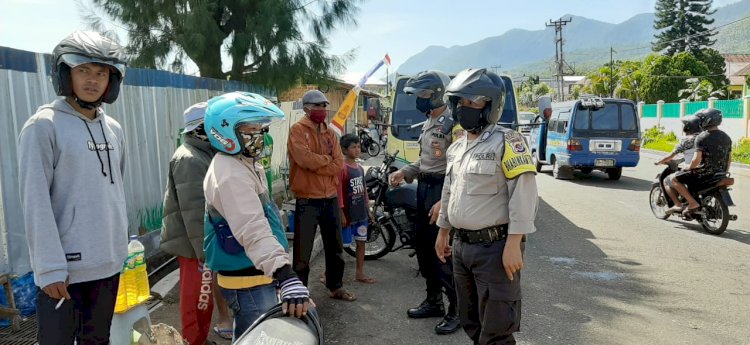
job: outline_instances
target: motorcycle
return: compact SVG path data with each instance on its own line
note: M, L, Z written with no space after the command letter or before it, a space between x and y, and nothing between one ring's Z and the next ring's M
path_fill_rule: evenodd
M371 260L379 259L389 253L402 249L415 249L416 220L417 208L417 182L407 183L394 187L390 186L390 174L398 170L394 164L398 151L392 155L385 153L381 167L372 167L365 173L365 182L368 193L373 202L372 208L376 221L368 226L368 236L365 246L365 260ZM356 256L354 243L344 248L349 255ZM396 237L401 243L396 247ZM412 258L416 252L409 254Z
M711 234L718 235L724 232L728 226L728 222L737 220L737 215L730 214L728 206L735 206L729 193L729 186L734 185L734 180L727 171L715 175L699 185L688 186L688 190L701 206L700 210L687 215L680 213L673 213L686 221L698 221L705 231ZM674 160L666 163L667 167L655 177L650 193L650 205L652 212L656 218L664 220L673 215L666 212L675 205L664 189L664 179L671 174L679 170L678 161ZM687 204L683 197L679 196L682 202Z
M359 125L355 125L358 130L358 135L360 138L360 142L362 149L366 151L370 157L375 157L380 153L381 147L378 141L374 140L370 134L368 129L366 127Z

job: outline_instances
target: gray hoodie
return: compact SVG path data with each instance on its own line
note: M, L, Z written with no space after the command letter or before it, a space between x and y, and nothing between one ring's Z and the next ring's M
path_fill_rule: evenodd
M125 146L123 132L119 123L99 109L94 120L89 120L61 98L49 104L42 106L25 124L19 136L18 155L21 200L32 268L36 285L42 287L69 279L70 284L101 279L112 276L120 272L127 254L128 228L123 181Z

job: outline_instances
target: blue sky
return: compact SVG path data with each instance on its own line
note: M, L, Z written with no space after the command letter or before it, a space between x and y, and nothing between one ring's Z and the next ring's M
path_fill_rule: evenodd
M355 75L363 74L386 53L390 54L394 68L411 56L431 45L451 46L468 44L487 37L499 35L513 28L533 30L543 29L546 22L566 14L573 14L612 23L619 23L639 13L653 12L655 0L541 0L519 1L495 0L368 0L361 5L357 26L344 27L332 35L330 50L332 54L341 54L354 49L357 57L347 65L347 73ZM0 14L0 46L39 52L50 52L56 43L76 29L84 29L85 25L74 0L2 0L3 5ZM714 0L714 7L732 3L738 0ZM376 77L385 76L385 70L377 72Z

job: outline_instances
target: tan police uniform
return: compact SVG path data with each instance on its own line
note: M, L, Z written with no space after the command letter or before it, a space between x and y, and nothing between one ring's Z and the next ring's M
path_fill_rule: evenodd
M454 122L450 111L447 107L441 115L434 118L429 117L422 127L422 132L418 140L420 147L419 159L401 169L404 174L406 182L411 183L420 173L445 175L446 167L446 151L453 141L452 133Z
M449 109L445 106L445 111L436 117L429 117L427 122L423 126L419 140L420 148L420 155L417 161L401 169L407 182L411 183L414 179L418 178L415 246L420 273L425 279L426 283L427 301L433 305L443 309L442 294L444 290L449 300L449 315L456 317L456 296L453 280L452 266L450 262L443 264L438 260L434 247L437 236L439 230L435 224L430 224L430 211L434 204L440 200L445 176L446 162L446 153L452 142L452 133L454 125L454 121ZM412 317L422 317L420 312L416 310L407 313Z
M462 327L475 342L481 344L514 343L513 332L519 331L521 304L520 271L511 282L504 272L502 258L507 234L527 234L535 231L534 221L538 205L534 165L526 142L518 132L497 125L486 128L477 139L470 141L465 137L455 143L447 152L447 172L442 194L442 208L437 222L441 229L454 229L453 248L454 276Z

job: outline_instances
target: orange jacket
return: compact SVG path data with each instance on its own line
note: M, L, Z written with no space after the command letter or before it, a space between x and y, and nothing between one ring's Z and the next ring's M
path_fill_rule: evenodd
M290 164L290 183L292 192L299 198L320 199L335 197L337 193L338 176L342 168L344 160L338 137L324 124L316 124L306 116L291 126L287 144Z

